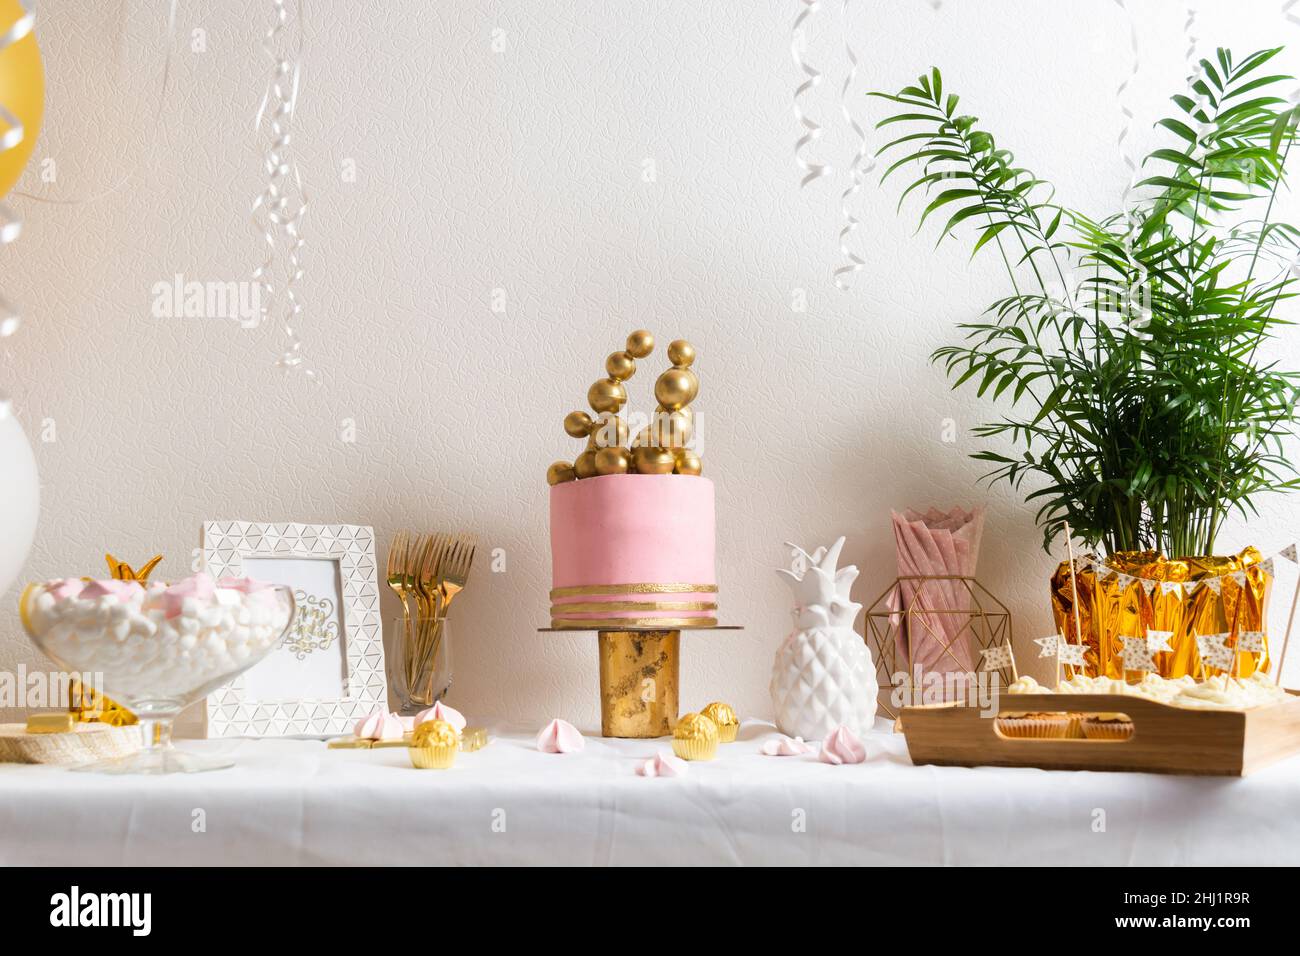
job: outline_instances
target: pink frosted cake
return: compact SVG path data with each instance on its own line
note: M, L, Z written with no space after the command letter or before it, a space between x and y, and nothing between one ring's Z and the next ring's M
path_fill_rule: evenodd
M710 479L686 474L609 474L555 484L550 487L550 524L552 561L551 626L603 628L661 625L665 628L714 626L717 622L717 588L715 564L714 488Z

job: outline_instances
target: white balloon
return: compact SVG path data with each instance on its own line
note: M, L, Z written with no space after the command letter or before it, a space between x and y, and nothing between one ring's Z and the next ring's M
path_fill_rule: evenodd
M39 511L39 484L36 460L21 425L13 415L0 408L0 595L4 594L20 572L33 543Z

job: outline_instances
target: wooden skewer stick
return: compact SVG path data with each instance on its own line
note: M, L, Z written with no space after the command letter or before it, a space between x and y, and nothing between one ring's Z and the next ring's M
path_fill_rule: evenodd
M1076 641L1081 644L1085 643L1082 633L1081 627L1076 575L1075 559L1072 546L1072 530L1066 521L1064 526L1067 537L1067 545L1070 568L1070 572L1072 595L1072 602L1075 624ZM1059 655L1058 657L1058 685L1059 683Z
M1279 658L1275 680L1278 686L1282 686L1283 672L1292 626L1294 621L1297 603L1300 599L1300 573L1298 575L1291 608Z

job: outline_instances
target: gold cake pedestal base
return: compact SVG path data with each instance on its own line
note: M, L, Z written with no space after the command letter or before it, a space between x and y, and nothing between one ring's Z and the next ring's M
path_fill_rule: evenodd
M547 633L597 632L598 637L602 736L622 738L656 738L670 735L677 721L679 704L680 642L682 630L742 630L739 626L709 625L695 628L661 629L638 627L619 630L600 628L589 629L570 627L538 629Z

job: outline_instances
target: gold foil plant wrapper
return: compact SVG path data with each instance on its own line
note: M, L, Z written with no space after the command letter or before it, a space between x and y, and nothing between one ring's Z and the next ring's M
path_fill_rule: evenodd
M1118 573L1099 581L1097 569L1080 567L1076 575L1082 640L1086 645L1087 674L1124 678L1121 656L1124 636L1141 636L1150 631L1171 631L1170 651L1154 655L1160 677L1202 676L1194 635L1231 632L1230 647L1236 643L1237 635L1246 630L1265 631L1270 578L1260 566L1261 554L1251 546L1235 556L1166 559L1154 551L1117 553L1105 559L1105 566L1133 578L1122 587ZM1051 599L1056 626L1072 642L1077 642L1069 561L1060 564L1051 579ZM1270 665L1266 638L1263 655L1241 654L1237 660L1238 675L1244 677ZM1245 586L1239 584L1229 575L1241 570L1246 574ZM1218 593L1204 582L1213 577L1221 582ZM1167 592L1162 583L1178 583L1181 587ZM1156 582L1149 593L1140 578ZM1198 582L1190 596L1183 585Z

